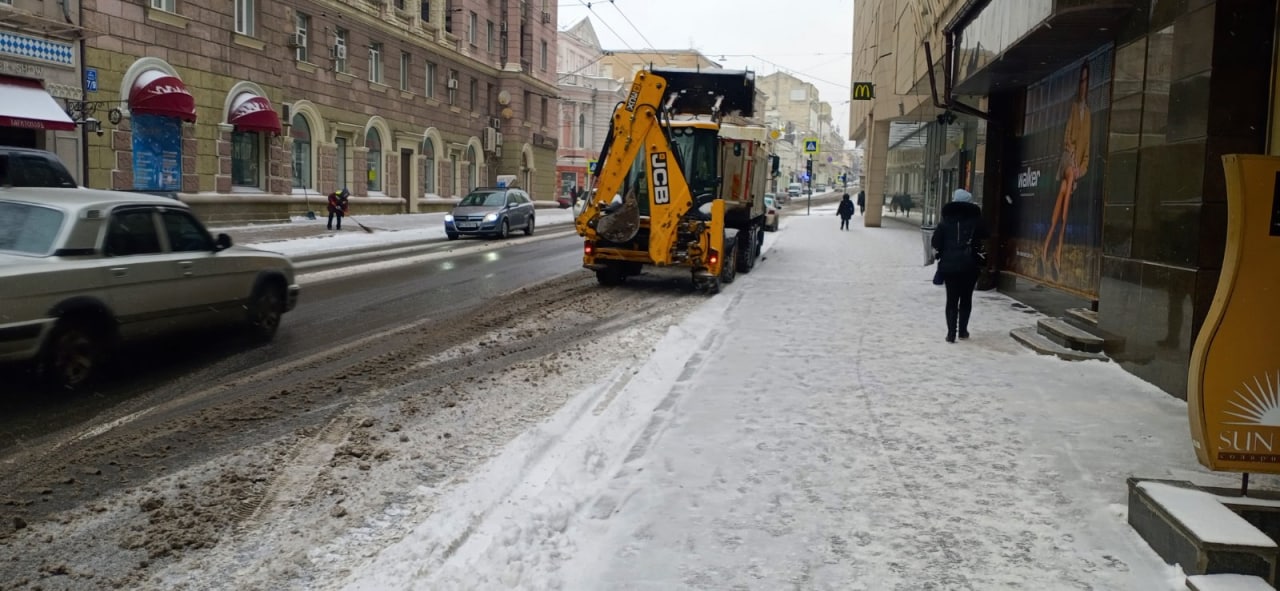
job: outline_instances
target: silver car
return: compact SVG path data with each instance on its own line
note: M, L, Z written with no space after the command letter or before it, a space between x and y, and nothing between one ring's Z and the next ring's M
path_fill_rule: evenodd
M444 223L447 237L452 240L464 235L477 235L507 238L512 230L520 229L527 235L533 235L535 228L535 206L527 193L518 188L479 188L474 190L461 200L451 213L445 216Z
M284 313L295 307L299 291L291 262L282 255L232 245L228 235L212 236L184 203L170 198L79 188L10 188L0 190L0 362L34 362L41 378L53 387L75 390L84 386L98 373L116 343L186 328L232 323L242 324L261 340L273 339Z

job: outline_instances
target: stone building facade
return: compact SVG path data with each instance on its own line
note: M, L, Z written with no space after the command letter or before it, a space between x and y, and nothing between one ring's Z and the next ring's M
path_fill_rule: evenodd
M601 60L607 57L588 18L584 18L561 34L558 45L558 53L560 134L556 168L558 195L567 195L571 188L588 189L590 172L588 164L597 159L610 125L614 108L625 96L627 84L602 75Z
M0 145L26 147L56 152L79 181L83 182L84 164L83 154L84 130L78 123L88 117L84 110L81 39L94 33L81 28L79 5L75 0L0 0Z
M89 40L86 61L98 69L101 93L117 100L120 115L101 141L91 141L89 186L176 193L215 219L269 219L321 208L322 195L346 186L355 198L353 206L364 211L419 211L445 205L476 186L492 186L501 178L513 178L537 199L554 198L556 3L515 0L352 0L302 0L291 5L250 0L216 3L205 0L152 0L145 5L116 0L85 0L85 23L110 33Z

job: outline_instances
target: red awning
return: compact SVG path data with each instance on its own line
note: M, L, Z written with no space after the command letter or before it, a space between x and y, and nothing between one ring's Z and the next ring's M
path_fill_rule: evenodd
M0 126L33 129L71 131L76 129L76 124L43 87L39 80L4 76L0 76Z
M129 108L132 113L177 117L183 120L194 122L196 118L194 98L179 78L158 70L146 70L135 79L129 95Z
M280 119L268 99L249 92L242 92L234 98L228 119L228 123L243 131L259 131L280 134L282 130Z

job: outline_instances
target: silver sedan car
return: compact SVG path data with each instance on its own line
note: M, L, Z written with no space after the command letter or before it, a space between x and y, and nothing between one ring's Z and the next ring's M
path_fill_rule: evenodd
M507 238L513 230L522 230L525 235L533 235L535 228L535 205L526 192L517 188L478 188L469 193L444 219L445 229L447 237L452 240L464 235L475 235Z

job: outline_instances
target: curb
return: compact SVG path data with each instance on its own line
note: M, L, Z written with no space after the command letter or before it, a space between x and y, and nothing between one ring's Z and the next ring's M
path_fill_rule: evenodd
M296 274L312 273L353 264L370 263L425 254L437 247L445 246L451 242L446 238L433 238L398 243L390 247L386 245L366 247L338 253L319 253L291 257ZM558 223L539 226L546 231L532 238L543 237L548 238L557 237L561 234L568 235L572 233L573 223ZM569 231L561 231L561 227L569 228Z

